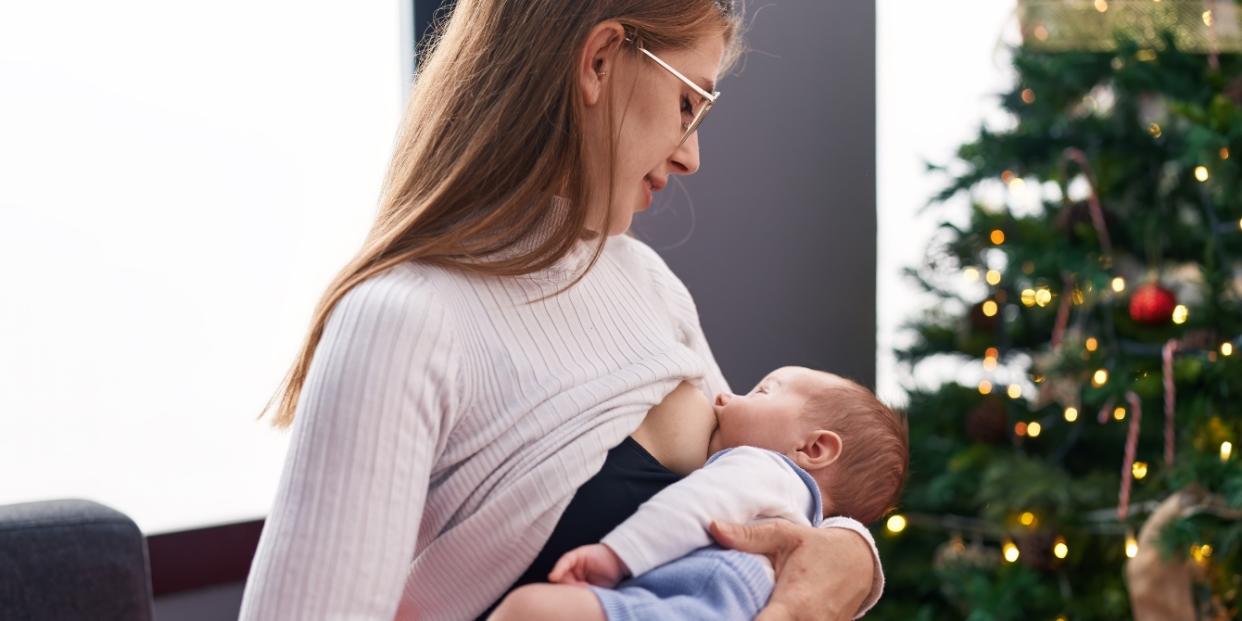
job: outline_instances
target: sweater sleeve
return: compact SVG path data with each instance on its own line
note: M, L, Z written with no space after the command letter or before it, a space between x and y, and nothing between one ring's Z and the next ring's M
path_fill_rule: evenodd
M355 286L341 298L330 313L314 355L296 409L290 443L273 507L264 527L243 596L240 619L392 619L400 600L414 554L432 466L460 406L459 363L447 312L437 305L432 290L412 273L384 272Z
M613 549L633 575L637 576L713 542L707 527L712 520L741 523L760 518L783 518L809 525L806 513L811 505L811 493L798 475L778 456L765 450L743 445L730 450L710 463L662 490L640 506L635 513L603 538L600 542Z

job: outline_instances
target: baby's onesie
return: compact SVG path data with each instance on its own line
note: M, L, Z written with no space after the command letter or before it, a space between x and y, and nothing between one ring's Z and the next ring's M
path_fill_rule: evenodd
M765 556L720 548L709 535L709 521L743 523L762 518L783 518L804 526L821 526L823 501L815 480L785 455L769 450L743 446L716 452L704 466L654 496L600 541L613 549L634 575L611 589L590 586L599 599L609 621L630 620L753 619L766 604L774 585L774 570Z

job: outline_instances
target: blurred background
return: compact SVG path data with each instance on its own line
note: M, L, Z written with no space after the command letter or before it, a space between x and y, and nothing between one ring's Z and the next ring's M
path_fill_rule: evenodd
M1192 619L1236 616L1242 479L1231 453L1240 424L1238 344L1242 220L1236 151L1242 154L1242 94L1236 2L1176 0L959 0L950 4L868 0L777 0L747 3L748 54L719 88L725 95L700 133L702 171L671 185L633 225L691 288L718 361L734 388L749 386L773 366L794 362L852 376L910 414L913 471L902 508L876 528L890 590L871 616L898 619ZM382 178L417 61L415 44L444 5L434 0L368 3L218 2L207 5L129 0L106 4L76 1L0 4L0 473L0 506L75 497L97 501L133 519L148 547L154 616L163 619L235 618L247 569L280 473L288 436L255 419L280 382L327 281L359 245L375 213ZM1142 529L1161 505L1171 517ZM1176 585L1172 593L1152 593L1149 584Z

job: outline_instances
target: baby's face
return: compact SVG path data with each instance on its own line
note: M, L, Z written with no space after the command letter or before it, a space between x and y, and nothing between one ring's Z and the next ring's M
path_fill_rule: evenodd
M748 394L740 395L723 392L716 396L713 408L717 418L717 427L709 440L708 455L723 449L746 445L772 450L787 454L801 446L812 430L800 416L807 398L819 388L846 380L832 374L801 367L791 366L777 369L758 382Z

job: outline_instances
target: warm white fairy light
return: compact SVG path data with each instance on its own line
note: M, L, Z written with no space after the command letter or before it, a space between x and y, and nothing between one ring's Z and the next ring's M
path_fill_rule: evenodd
M1229 441L1223 441L1220 446L1220 459L1223 461L1227 461L1230 459L1232 452L1232 443Z
M1126 284L1124 278L1119 276L1112 279L1111 283L1111 287L1115 292L1120 293L1124 291Z
M1030 511L1025 511L1019 515L1019 521L1023 526L1030 527L1034 525L1037 520L1035 514Z
M1041 287L1035 291L1035 302L1041 307L1045 307L1051 302L1052 296L1051 290L1045 287Z
M1107 383L1109 375L1107 370L1102 368L1095 371L1092 378L1092 385L1097 388L1102 386Z
M1188 308L1184 305L1179 304L1175 308L1172 315L1172 320L1176 325L1184 324L1188 318Z
M1012 541L1007 540L1003 546L1003 556L1006 561L1010 563L1016 562L1020 556L1020 552L1016 544Z
M1231 356L1234 350L1232 343L1228 342L1221 343L1220 350L1221 354L1226 357Z
M1037 437L1040 435L1042 428L1041 424L1038 422L1030 422L1027 427L1027 435L1030 437Z
M996 302L992 300L988 300L983 303L982 309L983 314L987 317L991 317L995 316L998 312L998 306Z
M1021 302L1024 306L1029 307L1036 305L1036 290L1029 288L1027 288L1022 291L1020 296Z
M887 519L886 523L886 527L889 532L896 534L904 531L907 526L907 520L902 514L894 514Z
M1137 555L1138 549L1138 542L1132 531L1127 533L1125 544L1125 554L1127 558L1133 558Z
M1075 422L1078 418L1078 412L1077 408L1070 406L1065 409L1064 414L1064 419L1068 422Z
M1140 461L1135 461L1132 465L1131 471L1135 480L1140 480L1146 477L1148 470L1148 466L1146 462Z
M1116 407L1113 412L1113 417L1115 421L1121 421L1125 419L1127 413L1125 407Z
M987 380L983 380L979 382L978 388L979 392L983 395L987 395L991 393L993 386L991 382Z
M986 274L985 279L988 284L994 286L999 284L1001 280L1001 273L996 270L989 270Z
M1209 180L1210 176L1209 170L1206 166L1200 165L1195 167L1194 171L1194 175L1196 179L1200 182L1205 182Z
M1095 352L1098 348L1098 340L1094 337L1088 337L1085 342L1085 349L1089 352Z
M1053 546L1053 553L1056 558L1061 559L1065 559L1068 554L1068 545L1063 537L1057 537Z

